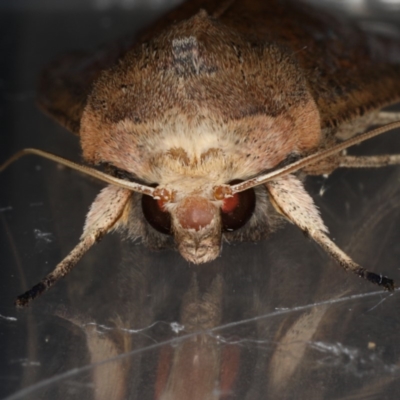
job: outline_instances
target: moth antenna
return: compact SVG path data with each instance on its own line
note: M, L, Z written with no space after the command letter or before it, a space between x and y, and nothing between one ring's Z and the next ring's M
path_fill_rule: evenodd
M0 166L0 173L4 171L8 166L23 156L33 154L55 162L82 173L93 177L99 180L113 185L119 187L144 194L154 197L154 188L144 185L117 178L87 166L81 165L56 155L42 150L30 148L26 148L16 153Z
M350 147L372 138L393 129L400 128L400 121L396 121L396 122L385 125L365 133L356 136L333 146L328 149L322 150L305 157L286 166L278 169L258 176L231 186L231 190L232 194L237 193L268 182L289 174L293 173L310 165L318 162Z
M109 185L100 192L92 204L85 223L84 230L79 243L73 249L55 268L52 272L47 275L37 284L23 294L17 297L15 304L18 307L26 307L36 298L52 287L59 280L70 272L77 264L84 254L106 234L125 222L124 217L124 212L129 202L132 191Z

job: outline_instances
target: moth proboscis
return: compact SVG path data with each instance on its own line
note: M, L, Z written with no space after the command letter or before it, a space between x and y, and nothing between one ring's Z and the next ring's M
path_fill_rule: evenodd
M393 54L400 54L400 45L393 40L364 32L353 23L294 1L274 0L251 0L221 1L191 0L171 11L133 41L124 42L115 52L115 45L95 55L65 57L51 65L43 74L39 92L39 105L59 122L80 137L84 160L92 167L82 166L41 150L25 149L13 156L0 167L0 171L24 154L36 154L93 176L109 184L95 199L88 214L80 242L42 281L17 299L16 306L25 306L69 272L92 245L111 230L119 229L134 239L141 238L153 247L161 248L174 245L187 261L198 264L214 260L220 253L223 240L260 240L276 229L279 220L285 219L296 225L315 241L344 268L388 290L394 290L393 280L359 266L329 239L327 229L311 197L304 189L301 176L328 174L338 168L377 167L400 164L400 155L356 157L344 153L348 147L400 125L397 114L382 112L382 108L400 100L400 63ZM371 124L381 125L390 124L363 134ZM92 168L99 165L105 166L105 172Z

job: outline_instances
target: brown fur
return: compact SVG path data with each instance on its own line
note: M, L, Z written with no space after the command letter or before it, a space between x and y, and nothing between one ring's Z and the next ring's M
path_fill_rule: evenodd
M258 188L255 213L244 227L233 233L222 234L219 210L223 200L214 198L214 188L233 181L249 179L277 166L294 156L303 156L330 145L356 131L364 130L377 109L400 99L400 64L395 55L400 51L400 44L372 35L367 36L355 26L340 18L309 8L294 1L276 0L244 0L215 2L207 0L191 0L174 10L142 34L135 45L131 43L112 55L105 51L98 65L105 66L101 72L92 70L98 59L88 63L79 79L69 76L67 67L62 73L63 79L53 77L43 82L42 106L72 130L79 131L84 159L90 164L105 164L144 183L157 185L159 189L171 194L171 201L165 202L165 208L171 215L172 229L178 249L185 258L195 263L207 262L219 255L222 239L258 239L278 225L277 211L306 231L323 230L314 204L304 193L302 183L296 180L288 184L285 179L267 184L276 211L272 212L266 192ZM134 239L141 236L154 247L164 246L169 240L157 233L144 222L142 212L135 202L125 210L123 222ZM207 216L208 223L197 230L195 216L197 210L186 204L189 198L206 210L213 210L212 216ZM320 164L308 166L307 174L329 172L340 165L334 157Z
M177 25L134 51L128 53L114 69L104 72L95 85L82 118L80 134L84 156L91 163L107 162L133 173L150 182L160 183L160 177L149 174L154 167L154 159L159 160L164 154L154 154L154 143L159 142L171 131L178 129L177 120L189 127L205 124L236 146L234 163L248 163L242 169L249 176L276 165L284 159L290 151L303 153L318 146L320 136L318 111L307 89L306 82L294 59L284 50L274 45L267 46L263 43L254 46L234 31L211 18L203 11L192 18ZM161 174L165 174L163 165ZM255 145L259 151L254 152Z

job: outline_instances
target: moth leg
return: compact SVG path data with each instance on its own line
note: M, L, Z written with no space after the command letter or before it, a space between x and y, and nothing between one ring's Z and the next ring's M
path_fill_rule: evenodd
M394 155L365 156L354 156L340 155L338 158L338 163L337 167L354 168L376 168L383 167L391 165L400 165L400 157L399 153ZM385 125L390 123L395 122L400 120L400 112L396 112L380 111L374 119L374 125Z
M396 112L380 111L377 116L374 120L374 125L383 125L398 121L400 120L400 112Z
M304 168L304 172L309 175L328 175L338 168L378 168L393 165L400 165L400 154L388 155L364 156L352 156L344 154L339 154L339 155L328 157L316 164L312 164Z
M388 166L393 165L400 165L400 154L396 154L394 155L388 155L366 156L351 156L343 155L339 157L339 163L338 167L353 168L376 168Z
M306 191L300 181L294 175L289 175L266 183L272 202L276 209L282 214L291 222L296 225L316 242L343 268L347 271L351 271L360 277L385 288L390 291L394 290L394 283L392 279L370 272L356 263L335 244L327 235L328 231L311 197Z
M123 224L126 220L127 214L126 210L128 202L131 196L132 192L128 190L109 185L100 192L92 204L86 219L83 233L77 246L58 264L53 271L44 277L41 281L26 292L18 297L15 303L17 307L29 306L30 302L54 285L60 279L69 273L75 266L84 254L107 233Z
M393 280L385 276L371 272L364 268L359 265L355 262L334 243L326 234L317 231L313 233L313 238L333 259L339 263L339 265L347 271L353 272L361 278L363 278L373 283L383 287L389 291L393 291L395 287Z

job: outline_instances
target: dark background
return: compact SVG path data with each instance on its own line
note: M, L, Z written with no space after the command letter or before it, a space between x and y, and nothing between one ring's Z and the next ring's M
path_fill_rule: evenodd
M206 266L194 268L173 251L151 252L138 243L123 242L117 234L110 235L88 253L71 274L26 310L18 311L13 306L14 298L45 276L77 243L89 205L103 185L79 174L30 155L0 174L0 397L10 399L153 399L164 352L175 354L200 338L200 353L223 365L223 354L230 353L232 382L225 394L210 392L206 399L392 399L400 397L399 292L389 294L344 272L298 230L288 225L265 242L224 245L222 257ZM80 161L79 140L41 113L35 106L35 87L40 70L55 57L71 50L89 50L139 28L155 17L162 2L94 1L3 1L0 6L0 163L21 148L35 147ZM318 205L335 242L359 263L374 271L383 273L400 282L400 208L400 166L378 170L338 171L327 179L315 178L307 180L307 187ZM371 1L326 2L327 6L346 5L342 12L364 19L366 26L396 34L400 16L398 3ZM399 132L392 132L353 149L354 154L400 153ZM195 315L203 316L205 321L195 323L187 316L190 305L199 306ZM170 375L170 382L187 379L175 372ZM201 390L194 383L191 397ZM175 394L174 399L186 398L182 393Z

